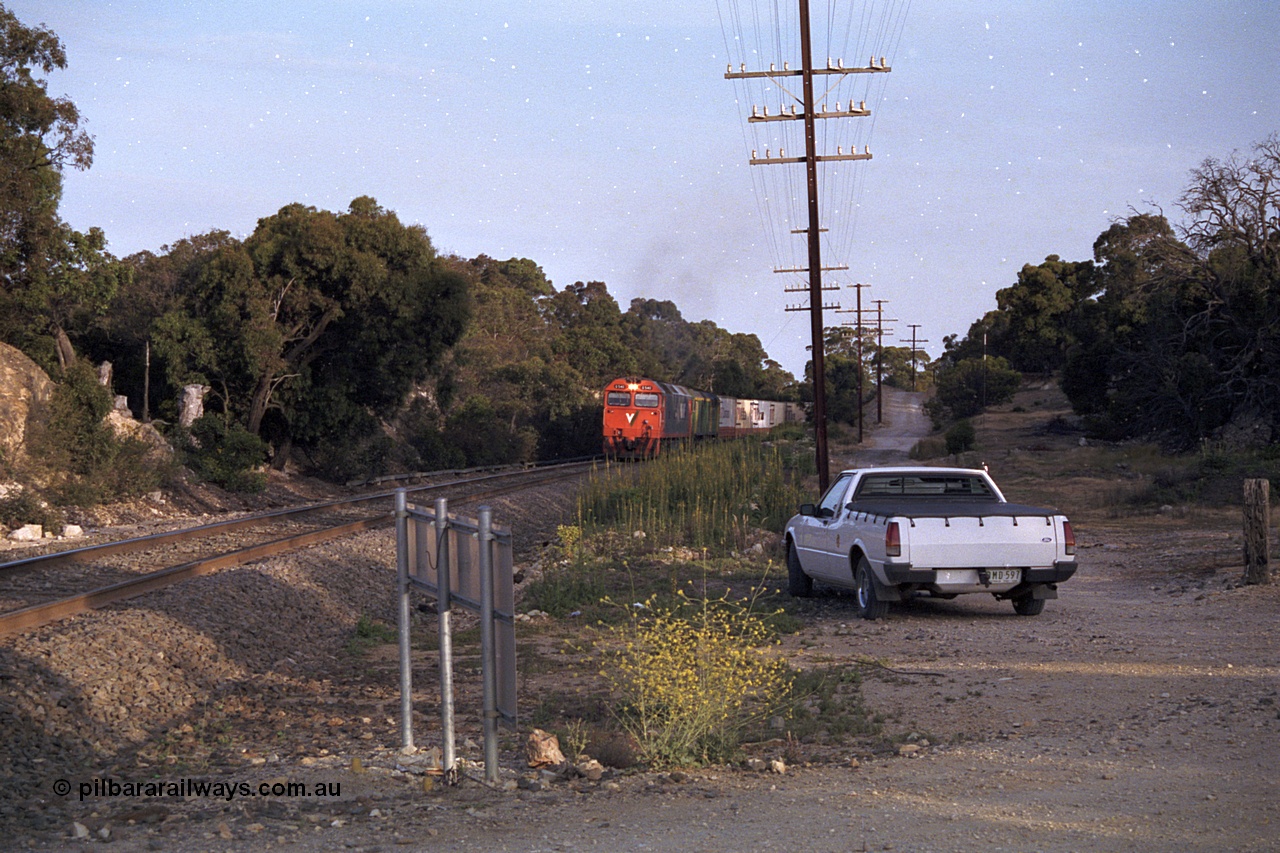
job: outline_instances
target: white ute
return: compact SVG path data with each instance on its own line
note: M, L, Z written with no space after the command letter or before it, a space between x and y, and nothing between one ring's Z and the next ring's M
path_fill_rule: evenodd
M974 469L917 467L888 467L846 470L840 474L816 505L806 504L787 523L785 531L789 594L799 597L811 595L814 581L856 590L858 613L867 620L881 617L891 601L903 601L922 593L949 599L964 593L989 593L1000 600L1011 600L1017 615L1039 615L1046 599L1057 598L1057 586L1076 572L1074 535L1069 520L1054 510L1009 503L985 471Z

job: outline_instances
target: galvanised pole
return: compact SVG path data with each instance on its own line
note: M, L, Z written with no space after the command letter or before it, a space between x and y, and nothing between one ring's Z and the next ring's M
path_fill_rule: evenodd
M408 518L406 490L402 488L395 491L395 525L397 549L398 645L400 670L402 747L407 753L414 750L412 726L412 679L410 633L410 598L408 572Z
M481 608L480 614L483 711L482 725L485 768L484 773L486 783L493 785L497 783L499 774L498 751L498 726L495 627L494 623L495 593L492 552L493 539L492 530L492 508L487 505L481 505L478 514L479 561Z
M435 501L434 529L437 539L436 557L437 573L437 600L442 738L442 768L446 783L452 784L457 777L456 760L452 642L451 619L451 562L449 548L449 529L447 499L440 498Z

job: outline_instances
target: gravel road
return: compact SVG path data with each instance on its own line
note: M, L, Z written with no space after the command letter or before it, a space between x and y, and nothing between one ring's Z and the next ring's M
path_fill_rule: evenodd
M1038 618L1015 617L1010 604L973 596L892 606L885 620L857 621L848 595L829 592L803 604L804 629L785 642L794 667L859 666L866 703L884 715L892 750L810 753L804 744L776 744L785 772L715 768L668 774L644 773L490 790L467 777L454 789L429 784L399 754L394 648L352 649L349 640L360 618L392 621L391 535L377 532L209 578L0 644L0 814L12 847L62 849L110 842L111 850L390 850L394 849L731 851L801 849L820 851L1259 851L1280 849L1280 663L1274 628L1280 608L1280 586L1238 586L1239 513L1207 511L1114 519L1093 511L1078 528L1081 569ZM141 794L111 796L91 789L94 778L139 782L218 781L251 786L289 782L341 784L341 796L320 798ZM920 429L910 400L900 399L886 410L888 425L872 448L836 457L835 463L900 460L907 433ZM550 491L497 510L525 533L526 557L547 523L568 509L568 496ZM473 679L466 671L460 681L464 757L478 759ZM514 783L519 741L508 736L502 750ZM53 791L59 778L72 785L66 797ZM436 713L423 693L423 723Z

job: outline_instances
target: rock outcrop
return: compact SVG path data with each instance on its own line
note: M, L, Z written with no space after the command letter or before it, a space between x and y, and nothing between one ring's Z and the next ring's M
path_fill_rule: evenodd
M32 408L49 402L55 385L37 364L19 350L6 344L0 343L0 452L5 458L12 459L21 451L28 429L28 421Z

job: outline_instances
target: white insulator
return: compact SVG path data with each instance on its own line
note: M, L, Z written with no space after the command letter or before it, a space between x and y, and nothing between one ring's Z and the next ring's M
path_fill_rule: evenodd
M776 67L774 63L770 63L770 71L775 71Z
M843 146L838 146L837 149L837 155L840 156L843 154L842 147Z
M843 69L844 67L842 58L837 60L837 64L838 68Z
M751 159L758 159L757 153L757 149L752 149L751 154Z
M885 57L881 56L880 59L880 67L884 68L885 66L886 68L886 62Z
M861 100L860 103L859 109L861 110L865 110L866 109L865 100Z
M789 71L789 63L788 61L784 61L783 65L784 71Z

